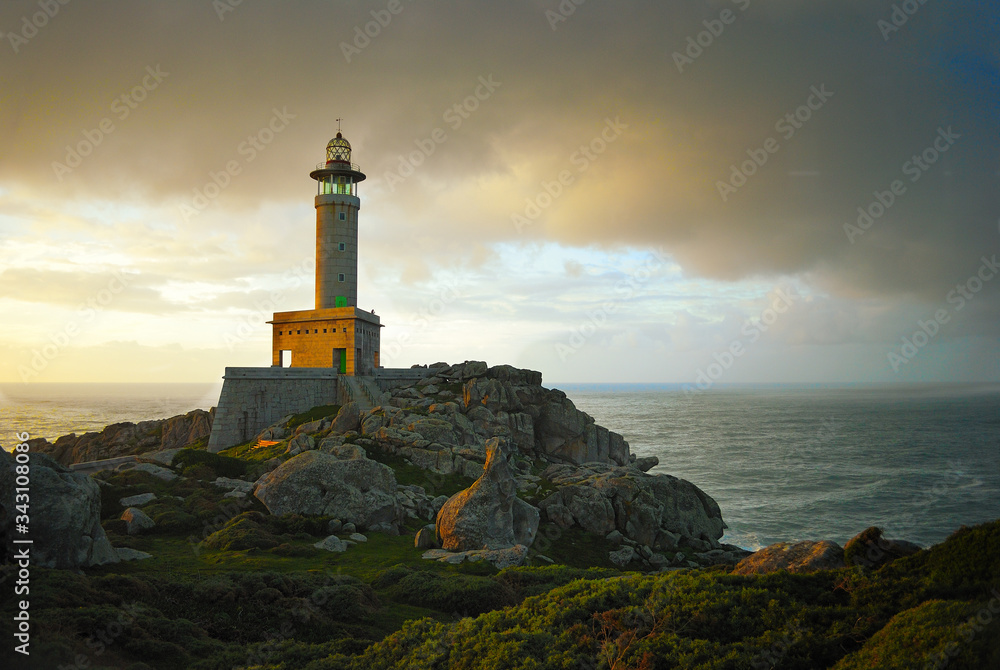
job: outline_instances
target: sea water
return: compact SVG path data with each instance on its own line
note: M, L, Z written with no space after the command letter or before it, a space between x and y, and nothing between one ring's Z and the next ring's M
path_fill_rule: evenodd
M555 384L600 424L623 435L638 456L656 455L661 463L651 472L670 474L692 482L718 501L728 527L724 541L752 549L779 541L826 538L841 543L870 525L882 526L888 536L928 545L939 542L961 526L1000 518L1000 385L842 386L838 387L774 386L728 387L687 394L679 386ZM98 431L110 423L164 418L217 404L219 384L0 384L0 444L10 450L19 432L53 440L64 434Z
M674 475L696 484L719 503L728 528L724 541L753 549L780 541L827 539L842 543L868 526L881 526L889 537L909 540L926 546L941 541L959 527L1000 518L1000 386L968 385L805 387L734 387L687 393L679 387L649 387L602 385L562 385L570 398L600 424L625 436L635 454L659 458L653 472Z

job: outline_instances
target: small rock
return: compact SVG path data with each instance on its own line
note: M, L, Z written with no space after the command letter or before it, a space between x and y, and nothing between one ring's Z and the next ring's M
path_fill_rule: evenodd
M356 532L349 535L349 539L355 542L360 543L368 542L368 538L364 535Z
M342 524L341 531L344 533L351 534L356 532L356 524L349 522Z
M178 475L172 471L163 467L149 463L131 464L127 463L115 470L120 471L128 470L132 471L145 472L155 477L164 481L170 481L177 479Z
M151 554L130 548L124 547L115 548L118 558L122 561L140 560L152 558Z
M171 466L174 458L181 449L179 448L172 449L168 449L155 452L142 454L139 458L145 461L151 461L167 467Z
M437 547L435 532L426 528L421 528L416 534L414 544L415 548L420 549L432 549Z
M212 483L214 486L231 490L238 490L248 492L253 489L254 483L243 480L221 477L217 477Z
M647 545L643 545L639 547L639 553L643 559L649 559L652 555L652 551Z
M654 568L659 569L665 567L669 562L666 556L660 553L653 553L648 559L649 564Z
M635 557L635 552L633 548L626 545L620 549L609 553L609 558L612 563L620 567L623 567L632 561Z
M686 557L683 552L677 552L673 560L674 565L679 565L684 562Z
M123 507L131 507L144 505L156 499L157 497L155 493L144 493L122 498L119 501Z
M637 458L634 462L634 466L643 472L647 472L659 464L659 459L655 456L651 456L647 457L643 457Z
M141 510L135 507L128 507L122 514L120 518L127 523L127 531L130 536L151 528L155 527L155 522Z
M301 453L315 449L316 445L315 439L310 434L302 433L293 438L289 441L286 453L293 455L297 455Z
M317 548L333 552L343 552L347 550L348 544L335 535L331 535L323 540L312 545Z
M334 519L329 522L328 527L328 532L332 534L332 533L336 533L341 532L343 525L342 521L339 519Z
M605 536L608 541L616 545L621 545L624 539L622 533L617 530L613 530Z

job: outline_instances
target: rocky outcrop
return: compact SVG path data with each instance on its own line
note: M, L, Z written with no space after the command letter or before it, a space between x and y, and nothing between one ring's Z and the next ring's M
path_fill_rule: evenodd
M253 493L274 515L296 514L334 517L361 529L386 531L396 533L403 519L402 509L396 499L397 486L393 470L387 466L365 458L342 460L318 451L308 451L292 458L260 479Z
M60 437L53 444L43 439L30 440L31 452L46 454L63 466L78 463L179 448L210 435L215 408L210 411L198 410L166 419L131 423L127 422L110 425L100 432L92 432L79 436L72 434Z
M101 493L98 484L88 475L73 472L43 454L32 454L30 458L30 484L31 492L29 533L21 534L15 532L15 516L20 513L14 508L16 479L14 456L0 449L0 517L8 558L13 555L14 546L21 548L28 545L12 545L14 538L34 540L29 549L32 565L52 568L75 569L120 561L117 553L108 540L100 523Z
M483 362L471 361L459 365L429 368L427 377L392 389L384 405L359 414L359 432L367 439L372 439L394 453L403 448L414 450L402 454L420 466L441 474L460 473L478 476L485 458L484 443L493 436L505 439L516 452L529 459L541 458L573 464L596 462L624 465L630 461L628 445L622 436L595 424L593 418L577 409L562 391L542 388L540 372L504 366L487 367ZM444 387L459 384L461 392L455 393ZM479 454L469 459L469 451ZM333 433L340 429L334 424Z
M487 445L487 456L483 473L472 486L450 497L437 515L436 532L442 548L449 551L490 550L508 549L518 545L530 546L538 529L539 514L537 509L516 497L516 484L503 452L503 443L495 437Z
M845 567L843 550L837 543L825 541L804 541L793 543L784 542L771 545L754 553L740 561L732 574L747 575L761 574L783 570L794 573L833 569Z
M869 527L848 541L844 547L844 560L847 565L876 569L895 560L914 554L922 549L919 545L903 540L894 540L883 537L883 530L877 527Z
M472 562L485 561L490 563L498 569L520 566L524 563L528 555L528 547L520 544L506 549L488 550L473 550L457 552L452 552L442 549L429 549L422 554L422 559L433 560L453 565L457 565L467 561Z
M594 533L606 534L616 530L625 537L658 550L673 550L681 539L698 550L717 548L725 528L720 509L714 500L690 482L666 474L650 475L634 467L590 463L583 466L553 465L542 475L558 486L557 490L539 503L547 519L564 528L575 525Z

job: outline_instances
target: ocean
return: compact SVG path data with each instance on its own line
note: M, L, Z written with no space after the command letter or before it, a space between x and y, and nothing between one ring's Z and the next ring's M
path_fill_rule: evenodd
M561 385L573 402L604 426L625 436L634 454L659 457L660 464L651 472L668 473L696 484L718 502L728 527L724 541L751 549L782 541L830 539L841 544L871 525L883 528L887 537L912 541L925 546L942 541L957 528L1000 518L1000 385L839 386L835 387L787 386L724 387L688 394L677 386Z
M767 386L721 387L688 395L676 385L554 384L600 424L625 436L636 455L656 455L661 463L653 470L689 480L717 500L729 527L723 541L752 549L780 541L828 539L841 543L871 525L881 526L888 537L905 539L927 546L941 541L959 527L1000 518L1000 385L832 386ZM10 450L19 431L52 440L64 434L97 431L114 422L165 418L199 408L208 409L218 401L220 384L0 384L0 444Z

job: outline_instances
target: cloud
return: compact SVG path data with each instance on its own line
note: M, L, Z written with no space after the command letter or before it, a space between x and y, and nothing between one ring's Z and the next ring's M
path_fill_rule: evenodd
M17 52L0 41L0 89L6 92L0 111L0 222L8 243L0 251L9 262L12 244L39 252L34 274L23 258L4 264L3 295L67 305L100 290L100 271L127 266L143 278L116 303L121 310L181 312L192 309L238 309L245 297L291 285L287 274L311 256L311 170L340 119L368 180L361 185L363 269L378 296L412 310L420 306L419 290L450 274L465 276L482 312L504 312L515 301L520 312L558 313L564 275L581 280L579 261L562 264L529 286L519 284L503 246L556 243L569 250L599 249L613 257L625 250L665 248L689 279L757 284L794 276L839 305L816 317L824 336L804 326L797 331L802 342L865 340L868 327L884 333L910 326L899 310L870 308L894 302L934 305L977 269L982 254L1000 250L996 224L1000 211L1000 62L997 7L967 0L926 5L887 40L879 25L891 9L858 0L839 2L586 3L554 28L545 14L559 4L542 0L500 4L409 3L348 59L343 50L372 19L370 5L304 0L273 5L244 3L220 17L208 3L184 0L166 5L103 3L69 4ZM896 181L906 188L859 236L844 231L882 203ZM0 28L14 31L35 3L11 1L0 8ZM995 314L1000 294L992 286L977 296L976 313ZM725 9L735 17L719 35L703 34ZM69 164L72 153L87 154L67 173L52 164ZM992 336L991 323L969 319L979 334ZM693 58L679 73L675 53ZM538 212L520 229L514 219ZM942 151L941 132L955 139Z

